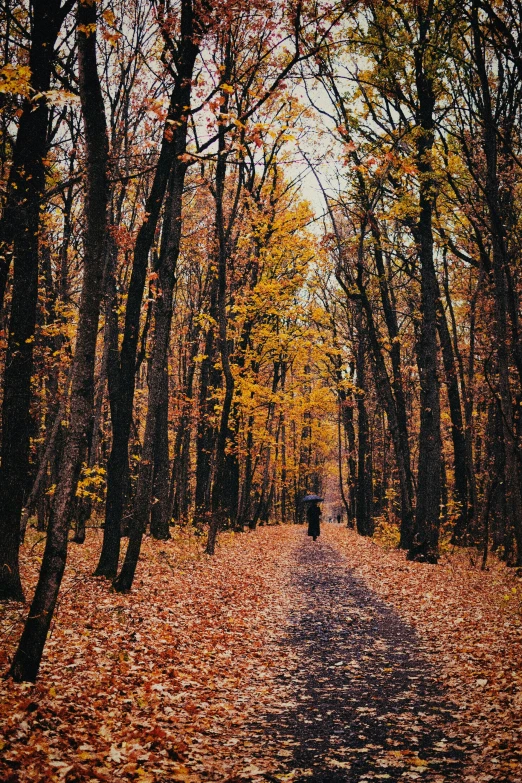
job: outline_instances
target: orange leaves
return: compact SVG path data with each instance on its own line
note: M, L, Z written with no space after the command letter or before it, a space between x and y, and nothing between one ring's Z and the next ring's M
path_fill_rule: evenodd
M77 31L82 34L88 37L92 35L96 32L97 26L95 22L91 24L77 24Z
M61 604L37 686L0 681L0 715L3 739L0 779L7 779L14 769L20 783L43 779L58 783L86 783L93 780L159 783L163 780L196 783L206 780L299 780L305 771L291 768L296 743L289 740L268 749L261 743L263 715L296 707L295 681L303 662L283 635L302 598L290 581L290 569L295 566L293 550L304 531L302 527L260 528L255 534L223 534L221 547L213 560L203 555L201 541L183 528L174 528L174 541L158 543L146 538L135 592L128 597L111 593L106 582L91 576L100 542L98 532L91 531L84 548L73 549L66 574ZM346 565L412 624L459 713L449 735L434 746L472 744L473 756L462 781L513 780L520 761L518 735L522 710L520 663L522 651L521 619L517 602L501 600L519 586L506 570L496 566L487 575L469 568L461 557L446 558L439 567L407 563L402 552L388 551L344 528L326 525L325 537L347 557ZM404 780L437 780L422 751L394 745L383 750L372 779L390 779L397 769L406 769ZM366 740L362 746L338 749L323 760L342 775L361 758L371 756L377 747ZM329 672L345 670L348 680L358 681L369 664L368 656L353 659L332 657ZM25 582L34 584L42 544L27 542L22 551ZM341 620L348 630L359 623L371 629L372 611L354 607ZM2 628L20 624L22 617L4 605ZM375 708L355 703L352 710L357 719L374 716ZM406 711L400 718L415 733L416 716ZM382 667L383 680L395 676L395 666ZM375 644L374 653L386 653L386 646ZM261 734L251 735L255 720ZM3 641L10 652L14 639Z
M254 536L223 535L223 548L212 561L203 555L201 540L176 527L173 541L159 543L146 540L134 595L125 598L111 593L105 580L92 578L101 539L98 531L91 531L84 548L73 548L65 577L60 609L45 654L41 679L34 687L0 681L0 719L6 742L0 767L0 779L16 767L19 783L40 779L59 781L120 780L155 783L160 780L196 782L207 778L224 779L245 764L237 748L243 746L245 726L270 691L272 651L268 642L281 622L288 596L280 594L285 572L285 555L274 550L277 544L268 530ZM42 543L28 542L22 553L25 582L34 584ZM11 609L8 617L2 616L2 627L19 626L24 614ZM11 652L17 629L6 642Z
M103 22L102 37L113 46L121 39L122 33L115 28L116 20L114 12L107 8L101 15Z
M401 616L413 625L435 664L442 668L442 679L452 702L458 705L458 737L470 739L477 749L474 760L463 779L473 781L511 780L510 774L520 763L518 729L522 722L521 679L519 675L522 662L522 619L518 602L502 600L504 596L518 594L520 588L512 573L497 561L488 574L471 568L465 552L444 558L437 567L407 563L404 554L398 550L386 552L374 543L360 538L350 531L335 530L343 551L356 574L364 579L373 590L394 606Z
M107 10L103 11L101 15L103 19L108 25L113 26L114 26L116 19L114 12L110 9L105 9Z
M8 63L0 69L0 93L7 93L29 97L31 90L30 83L31 75L31 71L29 67L24 65L13 65Z

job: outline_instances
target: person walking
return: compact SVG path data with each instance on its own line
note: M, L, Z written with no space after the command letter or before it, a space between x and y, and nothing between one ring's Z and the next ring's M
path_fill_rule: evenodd
M316 500L309 503L307 510L308 536L312 537L315 542L320 534L320 523L321 511Z

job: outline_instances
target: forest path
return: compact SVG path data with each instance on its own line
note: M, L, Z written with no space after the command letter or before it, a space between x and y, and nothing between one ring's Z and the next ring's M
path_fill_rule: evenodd
M28 687L0 677L0 781L11 783L117 783L273 783L401 781L483 783L522 783L522 590L514 573L492 559L488 573L470 565L468 553L445 554L437 566L407 562L404 554L334 524L324 524L320 540L313 544L302 525L268 526L246 534L223 533L215 557L203 555L204 541L186 528L173 528L170 542L145 539L136 583L130 595L115 594L105 580L92 576L100 552L101 530L89 530L84 547L71 547L60 604L37 683ZM0 666L5 672L26 612L26 606L0 606L0 628L4 629ZM29 594L36 581L44 542L34 530L21 550L24 579Z
M413 629L351 572L346 559L335 547L335 538L329 536L326 525L326 536L315 543L304 537L296 549L292 586L297 604L279 643L286 651L293 670L279 675L282 688L285 682L289 701L273 708L256 731L260 743L265 744L294 771L290 779L326 783L378 780L394 781L419 780L435 782L461 780L465 749L454 739L452 710L438 682L438 677Z

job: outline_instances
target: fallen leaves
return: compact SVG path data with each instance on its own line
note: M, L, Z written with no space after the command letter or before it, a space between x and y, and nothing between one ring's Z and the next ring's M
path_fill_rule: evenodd
M199 539L178 531L176 540L165 543L147 539L134 591L128 597L113 593L105 580L92 577L100 545L100 532L91 532L84 547L72 547L61 595L61 603L44 656L37 685L0 682L0 717L4 745L0 762L0 780L11 778L18 783L39 780L66 782L130 780L138 782L220 780L246 767L243 748L250 716L271 699L272 640L283 623L289 599L284 590L291 546L279 547L292 533L288 528L274 536L272 529L245 536L224 535L221 549L213 560L202 554ZM2 608L4 627L12 630L4 642L2 666L13 651L25 612L17 605ZM25 583L35 583L41 544L32 549L28 544L22 552Z
M485 572L472 566L464 550L443 557L438 566L407 562L403 552L383 549L374 541L357 536L352 530L332 528L331 534L346 557L349 565L378 595L393 605L398 613L415 628L429 657L440 669L441 680L455 706L458 725L454 739L461 737L472 743L476 750L463 779L467 783L521 780L522 756L522 586L515 574L498 561L492 560L490 570Z
M0 681L0 780L15 783L44 780L59 783L90 783L121 780L142 783L216 781L306 780L313 769L295 764L296 739L263 742L263 730L270 736L270 726L262 722L297 710L311 730L330 719L296 690L296 678L303 662L287 634L299 617L301 597L292 586L296 545L302 545L303 527L262 528L254 534L226 535L214 560L202 555L200 540L180 529L171 543L146 541L134 591L130 596L115 595L106 581L92 577L100 544L100 534L92 530L84 547L72 547L59 609L46 650L40 678L36 686ZM455 707L456 720L448 737L433 746L444 755L448 748L473 747L463 783L519 780L522 757L522 641L519 582L500 564L485 574L470 567L460 555L447 558L437 567L405 562L404 553L384 549L348 530L328 525L325 530L328 541L346 556L345 564L415 629L422 652L440 672L440 679ZM336 655L325 661L326 678L345 677L348 684L361 682L372 660L378 683L397 676L392 650L384 638L376 638L370 655ZM400 768L403 780L426 780L432 771L418 752L390 744L366 780L391 780ZM332 610L332 622L347 642L357 629L371 636L376 610L354 605ZM341 734L334 753L323 758L340 775L376 749L366 738L359 747L344 747ZM2 666L12 654L26 609L13 605L0 608L5 631ZM35 584L42 544L31 542L22 550L25 584ZM350 689L342 692L353 721L375 721L375 709L350 700ZM394 717L415 738L419 716L407 711ZM414 688L416 674L406 675Z

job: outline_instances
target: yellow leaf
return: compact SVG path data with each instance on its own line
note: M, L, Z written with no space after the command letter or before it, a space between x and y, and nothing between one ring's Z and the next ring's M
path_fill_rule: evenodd
M137 776L140 783L154 783L155 779L154 775L146 771L142 767L138 767L136 771Z
M84 25L78 25L77 28L78 32L82 33L87 37L88 37L96 31L97 24L93 23L92 24Z
M187 767L182 764L178 764L174 769L169 769L169 780L175 781L178 783L189 783L190 779L190 773Z
M114 25L116 19L115 15L112 10L108 9L102 13L102 17L106 23L110 25Z
M418 767L425 767L429 764L426 760L415 757L409 761L410 765Z
M15 66L8 63L0 69L0 93L9 93L22 95L26 97L30 94L30 83L31 71L29 67L21 65Z

